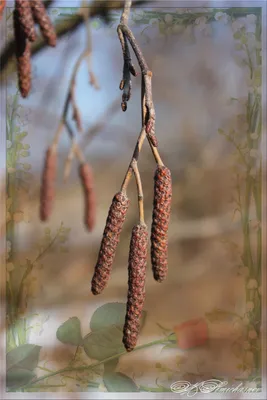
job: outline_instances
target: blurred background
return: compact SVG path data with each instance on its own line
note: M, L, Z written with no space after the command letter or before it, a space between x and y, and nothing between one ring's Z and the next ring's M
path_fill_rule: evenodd
M266 249L261 247L261 204L265 203L261 190L261 135L267 128L260 124L261 84L256 79L262 71L257 56L261 48L257 9L248 9L241 14L234 11L210 8L181 8L180 4L165 8L149 1L147 6L132 8L129 24L153 73L153 96L156 112L156 130L161 158L172 173L173 187L172 211L169 232L169 274L162 284L154 282L148 258L145 308L147 315L139 340L139 345L164 337L164 326L170 333L181 323L197 318L205 318L209 329L209 339L205 345L191 350L182 350L177 347L152 346L120 357L116 370L133 378L146 392L148 387L157 387L155 381L168 388L172 382L184 379L193 382L224 376L230 383L233 378L247 379L260 375L261 333L261 257ZM32 58L33 88L27 101L17 96L16 77L11 77L6 88L1 87L1 96L6 97L7 115L14 117L13 130L7 140L7 170L6 221L1 217L1 226L8 225L6 250L7 276L1 271L3 289L6 280L16 291L29 264L33 267L25 282L25 288L19 308L19 320L31 321L26 342L42 346L38 376L45 374L44 369L55 370L66 366L75 353L75 348L56 339L57 328L70 317L79 317L83 336L89 332L89 321L95 310L102 304L127 301L127 264L131 229L138 220L137 194L134 179L129 188L130 206L118 248L109 285L101 295L94 297L90 292L90 285L111 200L120 187L130 161L141 126L140 99L141 77L133 78L133 94L125 114L120 109L121 95L119 85L122 75L123 59L116 29L120 16L120 11L112 13L112 22L107 26L98 18L91 22L92 48L92 68L100 87L98 91L90 86L87 62L82 63L77 76L76 99L81 114L84 131L77 139L88 162L93 167L97 200L97 224L92 234L86 231L83 224L84 203L82 187L78 174L78 161L74 158L69 181L63 183L63 171L71 142L66 129L61 138L59 148L55 206L50 221L44 224L39 221L39 190L45 151L52 141L61 117L71 75L76 61L87 45L87 33L84 25L59 40L56 48L47 48ZM145 218L147 225L151 224L155 162L146 141L140 156L139 166L144 190ZM54 23L72 18L78 10L60 8L60 2L55 2L48 12ZM87 391L89 386L77 380L65 378L61 387L39 391ZM7 36L12 35L12 18L7 20ZM54 244L50 245L62 223L64 227ZM49 380L50 385L63 382L56 376ZM108 390L101 384L95 391ZM1 150L1 165L6 161ZM75 126L69 114L69 120L74 131ZM8 8L7 17L13 10ZM252 64L248 65L248 54Z

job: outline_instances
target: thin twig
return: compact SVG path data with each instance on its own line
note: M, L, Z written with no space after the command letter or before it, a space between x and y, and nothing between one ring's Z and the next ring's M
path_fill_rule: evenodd
M126 191L134 170L133 165L136 168L139 155L146 135L155 159L158 165L164 165L160 157L157 147L158 143L155 134L155 111L152 96L152 85L151 81L152 77L152 73L149 69L141 50L139 47L133 34L126 24L128 21L131 4L131 0L126 0L120 23L117 29L119 39L121 43L124 60L124 69L127 62L131 65L131 59L129 55L129 50L126 44L128 39L132 47L138 61L142 75L141 98L142 128L141 132L138 138L131 162L130 163L123 182L121 189L124 193ZM128 63L128 69L130 68Z
M125 193L126 193L127 187L129 183L132 176L133 170L133 163L138 162L139 155L145 139L146 137L145 127L143 127L138 138L133 155L130 163L128 168L123 182L121 187L121 191Z
M86 7L86 0L82 1L82 7L84 7L83 16L86 27L87 37L87 49L88 51L87 60L90 83L96 90L100 90L100 87L97 80L92 68L92 64L91 60L92 56L92 38L90 22L90 8Z
M138 167L136 160L133 160L132 165L133 170L135 175L138 192L138 197L139 215L139 220L141 225L144 224L145 224L144 217L144 209L143 192L141 179Z

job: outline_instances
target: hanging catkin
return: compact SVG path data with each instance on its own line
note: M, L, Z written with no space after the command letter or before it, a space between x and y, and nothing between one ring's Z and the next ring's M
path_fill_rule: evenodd
M148 233L146 225L137 225L133 228L131 237L128 266L128 293L127 306L124 329L123 330L123 342L127 351L132 351L136 345L140 329L142 313L145 299L145 287L146 269L147 257Z
M18 11L14 10L13 17L15 40L15 44L16 48L15 49L17 62L18 80L19 89L21 94L24 98L28 96L31 86L31 54L30 43L27 38L20 24Z
M18 18L21 28L24 32L26 36L31 42L35 41L36 37L34 22L30 5L30 1L26 0L16 0L15 3L15 9L17 10Z
M154 279L161 282L166 278L168 265L168 227L170 218L171 208L172 189L171 172L166 166L158 166L155 173L154 180L154 198L151 233L151 260Z
M55 47L57 39L55 30L51 21L43 4L41 0L31 0L31 7L32 11L35 21L39 24L42 34L44 38L50 46Z
M50 216L52 211L55 194L55 182L56 174L57 154L53 147L49 147L46 153L45 161L43 169L42 182L41 190L40 195L40 217L41 221L46 221Z
M111 272L112 266L123 225L126 217L126 213L129 207L130 202L126 195L122 192L118 192L114 197L111 205L109 211L104 231L97 262L92 280L91 287L92 293L95 295L100 294L106 286L110 276Z
M96 206L95 195L93 180L93 172L90 166L86 163L80 165L79 170L79 174L81 179L84 192L85 202L85 210L84 219L85 225L89 231L92 231L95 225Z

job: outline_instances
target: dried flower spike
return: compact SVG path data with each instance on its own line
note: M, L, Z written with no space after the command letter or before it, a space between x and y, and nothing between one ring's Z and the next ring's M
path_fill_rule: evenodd
M84 218L85 226L89 229L87 230L92 231L95 225L96 206L95 195L93 180L93 172L91 168L88 164L85 163L80 165L79 172L82 183L83 189L84 189L85 203L85 214Z
M19 22L21 26L21 28L24 32L26 36L31 42L35 41L36 37L35 27L30 4L30 1L26 0L16 0L15 3L15 9L17 10Z
M36 21L39 25L43 36L44 38L50 46L55 47L56 45L57 37L53 25L51 21L41 0L31 0L31 6L33 15Z
M31 54L30 43L27 39L25 34L20 24L18 11L14 10L13 16L14 30L16 47L15 51L16 51L18 78L19 89L21 94L24 99L29 94L31 86Z
M141 320L145 297L145 286L146 270L147 256L148 234L146 225L137 225L133 228L130 246L128 269L128 293L127 306L124 329L123 330L123 342L125 347L128 352L133 350L136 345L141 325Z
M55 182L56 172L57 154L53 147L49 147L47 151L43 170L42 183L40 197L40 217L41 221L47 221L51 214L55 195Z
M94 295L100 294L106 286L110 276L113 262L115 256L116 250L118 244L121 231L126 217L126 213L129 207L130 202L126 195L122 192L118 192L114 197L111 205L109 211L104 231L97 262L95 269L94 275L92 279L91 290Z
M171 210L172 188L171 174L169 169L165 166L158 166L154 178L154 200L151 233L151 260L154 279L161 283L166 278L168 266L168 238L167 236Z

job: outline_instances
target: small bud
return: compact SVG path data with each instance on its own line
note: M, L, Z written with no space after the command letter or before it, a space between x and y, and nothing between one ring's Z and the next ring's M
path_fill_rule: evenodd
M41 221L46 221L50 216L52 211L55 194L55 185L56 171L57 155L55 150L51 146L46 153L45 161L43 169L42 182L40 196L40 217Z
M92 280L91 290L94 295L100 294L103 291L107 284L111 273L112 266L123 225L130 202L126 195L122 192L118 192L114 197L111 204L106 222L97 262Z
M122 111L125 112L127 109L127 104L124 100L121 104Z
M138 75L136 71L134 66L131 64L129 66L129 70L131 74L135 77Z
M39 25L43 36L44 38L47 42L49 46L55 47L57 39L55 30L51 21L41 0L31 0L31 6L33 15L36 21Z
M154 181L154 198L151 233L151 261L154 279L161 282L166 278L168 266L168 238L167 236L171 210L172 188L171 174L169 169L164 166L159 166L155 172Z
M150 133L154 124L154 121L151 119L149 119L146 125L146 133Z
M157 138L155 134L155 123L154 119L150 118L147 123L146 126L146 132L148 137L151 141L154 147L158 147L158 142Z
M128 266L128 292L127 307L124 327L123 332L123 342L125 347L128 352L133 350L136 345L141 325L141 320L145 297L145 287L146 269L147 257L148 235L147 227L144 225L137 225L133 228L131 237Z
M85 213L84 218L85 226L89 229L87 230L92 231L95 225L96 207L95 193L94 189L93 178L93 172L89 165L85 163L80 165L79 172L84 192L85 200Z
M125 81L123 78L120 83L120 87L119 85L120 90L123 90L125 85Z

